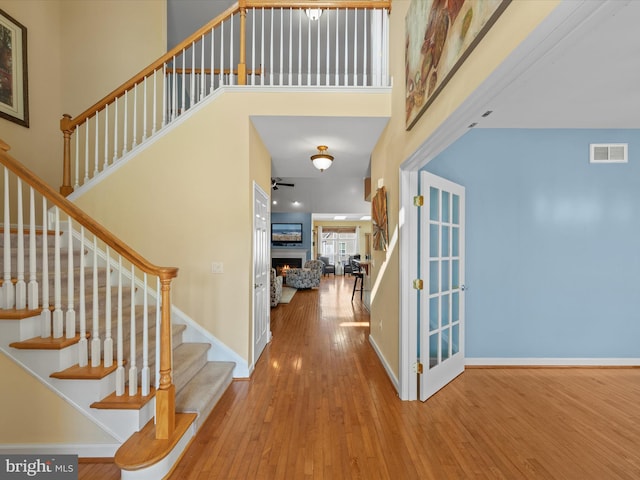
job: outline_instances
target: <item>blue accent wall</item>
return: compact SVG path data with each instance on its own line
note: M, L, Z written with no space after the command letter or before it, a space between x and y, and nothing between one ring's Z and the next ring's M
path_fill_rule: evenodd
M469 132L423 169L466 186L466 356L480 358L640 358L640 130L579 130L477 129ZM629 143L629 164L589 164L589 143Z
M271 212L271 223L302 223L303 231L303 243L300 245L286 247L280 246L271 246L272 250L297 248L298 249L307 249L307 260L310 260L311 253L312 233L312 219L310 213L287 213Z

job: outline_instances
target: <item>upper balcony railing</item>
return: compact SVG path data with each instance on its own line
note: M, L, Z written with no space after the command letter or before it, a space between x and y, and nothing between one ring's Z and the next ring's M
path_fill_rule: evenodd
M388 16L391 0L351 1L317 1L297 2L240 0L131 79L75 118L65 114L61 121L64 143L63 181L60 191L66 196L113 165L122 157L222 87L230 85L247 85L273 87L380 87L389 85L388 58Z

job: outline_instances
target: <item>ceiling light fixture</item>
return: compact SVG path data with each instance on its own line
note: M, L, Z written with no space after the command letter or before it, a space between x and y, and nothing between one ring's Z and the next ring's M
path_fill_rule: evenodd
M316 168L322 172L331 166L334 159L334 157L327 153L328 147L324 145L321 145L317 147L319 153L311 156L311 160L315 168Z
M320 16L322 15L323 11L322 9L306 9L305 12L307 16L308 16L310 20L315 21L319 20Z

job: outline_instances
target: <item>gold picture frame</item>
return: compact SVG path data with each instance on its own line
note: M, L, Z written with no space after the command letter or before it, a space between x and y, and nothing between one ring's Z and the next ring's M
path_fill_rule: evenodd
M405 19L406 34L405 49L406 129L410 130L436 98L473 50L512 0L412 0Z
M378 189L372 200L372 224L373 250L386 251L388 246L389 237L388 232L387 201L386 190L384 186Z
M28 89L27 60L27 28L0 9L0 117L29 128Z

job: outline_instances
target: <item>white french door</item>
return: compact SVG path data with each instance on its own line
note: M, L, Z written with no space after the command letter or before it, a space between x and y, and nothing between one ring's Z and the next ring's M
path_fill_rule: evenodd
M253 308L253 338L253 363L255 364L270 339L270 266L269 237L270 223L269 200L267 195L258 185L254 183L254 207L253 250L254 273L253 278L254 291Z
M424 200L420 213L420 277L425 279L423 289L420 293L419 324L419 357L424 370L420 380L420 398L423 402L464 371L464 244L465 188L428 172L420 172L420 190Z

